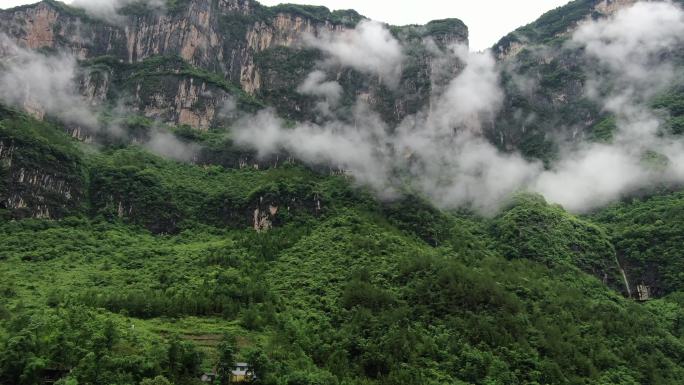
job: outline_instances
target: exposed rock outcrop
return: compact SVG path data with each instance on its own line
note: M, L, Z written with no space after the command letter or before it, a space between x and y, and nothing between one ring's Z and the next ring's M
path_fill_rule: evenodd
M135 108L140 111L147 117L157 119L166 123L184 125L188 125L197 129L206 130L217 120L222 108L231 97L228 93L201 80L192 78L166 77L162 79L164 86L151 92L141 93L142 84L138 83L136 87L135 100Z
M345 18L307 15L289 7L265 7L252 0L190 0L187 4L163 12L132 10L113 23L91 18L82 12L52 0L45 0L37 4L0 11L0 31L25 48L68 52L83 60L106 57L122 63L135 64L156 57L179 57L190 65L208 73L214 74L245 92L292 114L289 118L308 118L313 108L309 100L285 103L281 89L294 91L306 72L277 81L288 68L270 71L256 58L262 53L281 47L289 47L298 52L302 50L300 42L305 34L314 36L351 28L361 17L357 15ZM214 124L217 112L228 93L211 90L213 97L202 96L210 86L189 74L178 74L185 78L159 88L148 99L132 92L139 110L147 116L178 124L187 124L204 130ZM423 77L406 76L397 90L388 90L378 78L342 70L331 76L346 77L349 93L369 96L370 103L386 117L396 121L426 105L430 95L431 61L430 56L422 52L411 68ZM467 29L460 21L450 19L431 23L424 27L409 26L404 29L413 31L412 38L431 38L440 46L467 41ZM101 104L113 94L111 73L103 76L85 75L81 83L81 91L92 103ZM399 38L407 39L399 29Z
M9 210L14 217L21 218L29 217L50 219L62 217L80 204L82 197L82 181L79 177L78 169L69 161L54 161L50 164L43 166L34 159L29 158L34 154L40 154L32 150L26 153L28 144L18 143L11 140L0 138L0 184L5 187L0 189L0 207Z

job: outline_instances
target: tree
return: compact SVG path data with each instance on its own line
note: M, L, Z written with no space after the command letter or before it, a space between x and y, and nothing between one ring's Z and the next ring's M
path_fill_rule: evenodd
M269 372L270 362L269 358L266 354L261 346L259 346L249 350L245 355L246 359L249 364L249 368L253 378L251 383L260 384L266 381L265 379Z
M176 335L174 335L169 342L169 346L167 352L168 366L168 370L172 377L176 379L187 377L192 377L198 374L200 370L202 355L196 348L194 344L188 341L183 341Z
M235 366L235 352L236 354L235 340L233 337L226 334L224 335L222 340L218 347L218 351L219 355L216 364L217 375L221 385L226 385L230 383L233 369Z

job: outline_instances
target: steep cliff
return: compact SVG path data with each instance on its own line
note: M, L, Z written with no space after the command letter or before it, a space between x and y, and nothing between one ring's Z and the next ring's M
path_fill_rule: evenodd
M323 7L288 5L267 8L252 0L193 0L169 2L165 11L138 5L123 8L118 19L106 21L89 16L84 11L50 0L0 12L0 30L20 46L50 54L64 51L78 58L77 90L114 130L91 132L76 123L63 125L69 135L83 142L96 141L112 147L133 143L146 144L159 123L167 123L182 140L170 146L181 147L188 141L200 141L204 144L185 159L204 165L217 165L244 171L274 168L294 162L286 155L258 158L253 151L236 147L223 131L211 129L229 126L236 118L235 110L252 112L270 106L288 120L315 120L320 118L316 97L299 92L298 88L314 70L342 86L338 120L350 119L349 109L359 98L369 104L390 127L409 115L424 110L463 67L458 58L447 53L447 46L467 43L468 31L458 19L435 20L425 25L390 27L391 37L401 42L403 56L397 84L390 84L380 75L326 61L325 51L304 42L335 32L351 31L364 18L353 11L330 11ZM1 190L2 207L10 217L59 218L72 213L82 213L84 204L91 214L131 221L157 233L175 233L187 219L217 226L248 227L261 231L287 222L290 217L315 217L325 208L317 191L305 184L294 189L272 184L240 197L225 193L193 198L193 203L182 202L192 189L179 190L130 162L123 166L99 162L83 171L83 155L65 138L49 139L49 129L62 126L42 125L15 111L4 110L6 117L0 130ZM606 139L614 129L615 119L598 102L587 97L587 70L595 65L571 39L582 22L602 19L634 3L630 0L576 0L505 36L494 48L500 66L505 97L498 118L483 130L490 140L505 151L520 150L525 157L540 159L550 166L563 144ZM654 103L668 118L669 130L682 133L684 113L680 106L681 90L655 99ZM632 260L626 270L629 283L644 281L656 288L655 279L643 279L645 268ZM38 104L24 103L24 107L39 119L54 119ZM615 276L604 267L584 267L598 276ZM122 107L137 117L119 118L116 110Z
M86 182L81 155L69 138L56 131L56 127L48 123L38 122L20 113L0 106L0 214L5 214L12 218L59 218L78 211L83 201Z
M267 385L434 385L439 384L672 385L684 379L684 191L666 179L646 179L646 184L608 194L597 185L640 173L619 163L641 162L640 152L615 162L592 161L580 164L589 177L557 172L566 160L583 159L581 149L615 149L610 136L621 129L619 119L586 94L597 66L571 42L582 20L601 20L632 1L575 1L516 32L497 46L498 60L448 45L467 42L467 28L457 19L436 20L423 26L392 27L364 21L356 12L295 5L264 7L251 0L148 0L118 0L125 5L111 20L49 0L0 12L0 48L0 384L41 385L200 384L216 367L216 382L230 383L222 357L247 362L256 383ZM643 162L656 175L668 162L684 164L684 85L666 84L668 92L645 96L637 107L660 118L655 143L679 152L649 152ZM510 181L561 175L549 185L571 199L579 195L608 206L582 216L565 210L547 189L543 193L530 184ZM654 30L658 23L640 11L617 32ZM476 200L492 193L502 205L482 213ZM673 48L664 63L684 66L684 49ZM678 20L674 41L684 41L684 12ZM466 194L450 206L438 206L445 197ZM322 102L329 92L336 105L325 112ZM373 67L359 65L358 57L381 63ZM483 131L503 152L482 140ZM369 114L361 99L379 114ZM505 107L491 125L500 103ZM418 110L405 124L395 124Z
M659 120L659 135L672 135L675 141L680 139L684 110L681 106L683 94L682 77L673 77L668 84L650 87L649 91L639 95L640 82L624 82L624 77L637 68L646 70L644 79L657 79L661 68L657 64L665 59L680 72L684 65L684 48L680 44L672 50L654 51L656 59L645 60L640 67L625 59L615 68L604 68L601 62L587 53L586 45L578 44L573 35L585 22L603 20L635 4L634 0L577 0L544 15L536 21L513 32L502 39L493 48L502 69L502 84L506 93L504 106L497 120L486 132L491 141L506 150L519 150L528 157L542 159L551 170L557 158L569 148L581 148L593 143L612 143L619 124L635 126L647 131L648 125L628 114L638 111ZM661 194L660 186L651 185L633 194L622 203L597 214L603 224L612 229L617 261L621 268L630 296L639 299L665 295L675 290L680 264L669 246L680 238L671 231L680 221L678 195L648 199L640 195ZM639 56L640 52L629 51L630 46L617 43L612 52L606 54ZM607 100L623 103L622 110L613 108ZM628 26L622 25L612 29L625 32ZM643 44L640 49L645 51L649 44ZM590 32L596 34L601 31L597 29Z
M562 143L577 143L584 140L599 140L612 118L597 97L589 97L588 84L594 84L589 76L600 77L602 82L610 80L608 73L600 73L597 61L587 55L582 45L572 41L573 35L583 23L604 19L635 4L636 0L576 0L543 15L537 20L508 34L492 47L502 69L502 84L506 94L503 108L495 124L490 127L487 133L491 141L506 150L518 149L531 158L538 158L548 162L555 158Z
M627 6L634 4L637 0L575 0L564 6L548 12L535 21L512 32L507 35L494 45L493 49L498 58L503 60L515 56L525 48L540 44L549 43L554 39L568 37L580 22L611 15Z
M46 0L34 5L24 6L0 12L0 31L23 47L51 52L67 52L86 62L106 57L107 78L130 76L129 67L152 61L157 63L160 57L176 58L175 67L166 67L167 77L162 79L159 72L147 71L127 80L124 89L102 84L102 77L85 76L82 82L85 95L103 100L102 95L109 95L109 101L125 92L131 105L146 116L160 119L166 123L187 124L199 129L220 125L219 113L228 96L240 97L247 94L275 107L285 117L296 119L312 118L314 110L311 98L294 92L318 59L316 52L302 47L302 38L353 28L363 17L352 11L330 11L323 7L284 5L267 8L252 0L194 0L177 3L164 11L138 6L121 9L122 17L110 22L92 18L80 10L52 0ZM343 68L333 69L330 77L341 80L350 103L361 94L386 118L396 121L426 105L434 78L430 52L418 47L424 38L432 38L443 46L452 43L467 43L467 28L458 20L445 20L422 26L397 27L394 32L400 39L411 42L416 48L409 52L410 57L398 89L387 89L379 78ZM216 80L210 84L188 68L193 68Z

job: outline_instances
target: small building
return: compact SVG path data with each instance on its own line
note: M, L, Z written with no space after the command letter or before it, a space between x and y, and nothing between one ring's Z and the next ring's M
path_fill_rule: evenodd
M200 379L203 383L205 383L214 384L216 380L217 376L215 373L214 373L206 372L208 373L203 373Z
M238 383L247 382L252 380L253 376L248 364L243 362L239 362L235 364L235 368L232 371L231 381L234 383Z
M643 283L638 285L637 286L637 298L635 298L639 301L647 301L649 300L651 296L650 289L648 286Z
M231 372L231 376L230 383L244 383L252 381L255 377L248 364L241 362L236 363L234 368ZM219 377L216 372L204 372L200 378L200 382L208 384L215 384Z

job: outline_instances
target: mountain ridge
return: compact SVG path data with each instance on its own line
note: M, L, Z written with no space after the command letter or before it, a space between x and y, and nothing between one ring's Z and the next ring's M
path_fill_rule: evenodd
M75 27L72 15L68 13L65 21L57 23L57 15L48 10L56 11L66 6L50 1L5 11L4 30L16 41L33 49L66 49L81 59L110 55L130 63L140 62L153 55L177 55L190 65L218 74L247 93L265 99L279 108L286 117L294 111L306 110L307 98L293 105L298 96L291 93L284 94L285 90L296 88L296 84L303 81L303 75L295 74L294 79L281 84L275 79L293 75L280 73L262 74L266 69L259 68L258 57L266 55L281 55L287 60L294 60L300 71L303 63L298 62L297 52L287 47L296 44L304 34L330 32L344 27L344 17L337 23L330 20L336 14L317 9L325 15L319 16L306 11L303 7L286 5L267 8L250 1L217 2L215 9L212 2L199 0L184 3L184 13L191 24L179 24L172 15L162 17L155 13L129 16L130 27L124 30L114 24L88 27L92 31L74 35L72 31L84 31L86 26ZM157 108L166 114L146 110L146 115L164 119L177 124L189 124L203 130L216 123L216 112L227 96L216 90L219 96L205 100L198 96L186 100L182 99L173 106L172 95L160 95L159 99L169 100ZM385 116L397 120L409 113L406 100L393 100L397 96L386 97L382 95L389 90L380 87L378 79L368 78L352 73L337 76L350 76L349 82L361 83L355 94L368 93L368 101L376 100L379 106L386 105ZM445 21L428 24L427 31L445 44L467 40L467 29L460 21L452 20L446 26ZM428 94L424 90L410 91L417 86L411 83L402 86L403 92L410 95L407 99L416 99L419 107L425 103ZM178 88L187 87L186 93L199 96L202 92L195 87L181 84ZM188 107L199 103L209 106L205 109L198 111ZM10 27L15 16L24 26ZM430 65L422 58L417 58L419 67ZM395 31L402 34L403 29L417 29L408 25ZM29 19L24 15L28 11L37 13ZM88 42L103 40L89 48ZM152 104L154 100L145 100L144 105Z
M195 0L167 2L166 14L132 4L110 23L83 20L83 14L49 0L0 12L0 61L0 345L0 384L197 385L210 378L227 385L236 362L246 362L255 385L462 385L529 384L596 385L677 384L684 375L684 272L682 262L684 201L677 177L665 178L676 166L684 94L660 64L680 65L679 19L667 15L675 8L640 4L639 22L658 32L666 54L649 46L621 47L650 73L662 74L667 86L616 71L577 36L603 39L602 29L580 30L616 22L616 17L585 18L595 6L627 3L579 0L553 11L515 34L531 37L517 54L499 58L467 51L467 28L455 18L422 25L394 27L362 20L357 13L288 5L262 10L251 0ZM575 198L572 212L532 188L519 190L514 178L554 178L588 154L621 161L606 165L589 156L589 174L572 174L549 192ZM648 173L638 185L607 193L599 189L646 168ZM646 129L632 148L634 126ZM619 99L621 89L632 89L637 97ZM604 100L628 100L618 110ZM610 31L630 32L622 24ZM596 81L599 97L590 97ZM449 197L458 204L439 205Z

